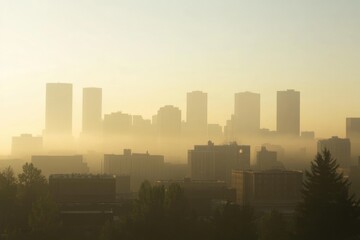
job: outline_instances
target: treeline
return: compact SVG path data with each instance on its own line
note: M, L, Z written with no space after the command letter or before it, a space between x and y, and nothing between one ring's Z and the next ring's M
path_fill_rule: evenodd
M23 172L16 177L11 167L7 168L0 172L0 239L50 239L58 234L60 225L59 211L56 204L51 197L47 180L42 174L40 170L36 168L31 164L26 163L23 167Z
M253 240L318 240L322 239L333 240L351 240L360 239L360 212L359 201L349 194L350 183L338 170L338 166L328 150L316 156L315 160L311 164L311 170L305 173L306 177L303 188L303 199L297 208L294 216L285 216L275 210L265 214L257 214L250 206L242 207L232 203L227 203L215 210L211 216L203 217L198 215L189 206L183 191L178 184L173 184L167 187L156 185L152 186L149 182L144 182L140 188L137 200L130 203L125 214L121 214L119 219L107 223L97 229L74 228L70 229L62 225L58 207L51 197L47 181L38 169L31 164L24 165L23 172L16 177L10 168L3 170L0 174L0 239L59 239L63 240L78 239L110 240L114 239L123 240L172 239L177 240L190 239L208 239L212 240L223 239L230 240L234 239Z

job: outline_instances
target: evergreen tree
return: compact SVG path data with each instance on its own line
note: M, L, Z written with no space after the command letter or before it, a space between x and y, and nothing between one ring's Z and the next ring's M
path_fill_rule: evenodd
M343 174L337 172L338 165L329 151L325 149L322 154L318 153L315 159L311 164L311 170L306 172L306 179L303 185L303 201L298 205L297 214L296 231L299 239L314 240L322 239L331 240L340 240L355 239L359 236L360 230L360 223L359 218L360 214L359 207L359 203L354 196L349 194L349 188L350 184L348 179L344 178Z
M268 214L267 214L261 219L260 228L260 240L290 240L290 232L288 228L288 224L285 220L282 214L275 210L273 210Z

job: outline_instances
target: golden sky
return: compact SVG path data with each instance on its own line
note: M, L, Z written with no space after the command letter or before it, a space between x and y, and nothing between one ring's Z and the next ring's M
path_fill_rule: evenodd
M42 0L0 0L0 152L8 152L11 136L26 133L41 134L44 127L45 82L69 82L74 84L74 133L78 135L81 119L81 88L91 86L102 87L104 95L104 112L121 111L132 114L142 114L148 119L163 105L172 104L182 108L184 120L186 92L201 89L209 94L209 122L223 125L233 112L234 92L251 91L261 93L262 109L261 126L275 130L276 90L295 89L301 91L301 130L315 130L317 136L326 137L334 135L344 136L346 116L360 117L360 0L305 0L301 1L285 0L242 1L238 0L156 0L152 1L144 0L81 0L46 1Z

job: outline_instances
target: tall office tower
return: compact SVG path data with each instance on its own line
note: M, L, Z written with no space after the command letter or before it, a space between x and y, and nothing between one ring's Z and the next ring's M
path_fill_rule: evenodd
M82 130L83 134L88 135L96 135L100 133L101 132L102 124L102 89L100 88L84 88L83 91L83 103L82 126Z
M181 133L181 111L179 108L169 105L159 108L156 119L157 123L156 124L158 131L159 135L165 137L175 137L180 135Z
M352 156L360 156L360 118L347 118L346 121L346 136L349 140L350 138L351 144Z
M325 149L329 150L332 155L332 157L336 159L338 164L343 168L347 168L350 167L351 161L351 144L349 139L342 139L337 137L333 137L329 139L320 140L319 139L317 149L319 153Z
M352 138L357 139L359 139L360 137L360 118L347 118L346 121L346 137L352 139Z
M55 135L70 136L72 133L72 104L73 100L72 91L72 84L62 83L48 83L46 86L46 108L45 133L48 135Z
M277 132L284 136L300 136L300 92L292 90L288 90L286 91L278 91L277 94Z
M105 136L113 136L128 135L131 133L132 123L132 117L131 115L120 112L116 112L109 114L105 114L104 118L103 127L103 131Z
M216 180L225 181L229 186L231 181L231 171L237 169L246 170L250 168L250 146L242 145L238 145L235 143L228 145L214 145L210 140L207 145L195 145L193 150L188 150L188 165L191 179L196 180Z
M235 94L234 117L233 130L235 136L247 135L251 135L258 134L260 129L260 94L248 92L241 92Z
M206 93L199 91L195 91L187 93L187 110L186 121L187 127L189 131L193 135L199 135L206 136L207 132L207 123L208 125L207 119L208 109L207 111L208 106L207 101L207 93Z

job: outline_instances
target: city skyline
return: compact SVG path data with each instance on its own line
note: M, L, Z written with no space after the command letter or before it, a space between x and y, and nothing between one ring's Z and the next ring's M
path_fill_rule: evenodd
M66 99L70 97L70 102L67 107L72 111L71 122L71 136L77 138L81 137L84 121L83 117L84 111L89 111L89 106L84 105L84 102L89 91L97 92L94 101L100 101L100 105L97 104L96 108L101 108L96 112L97 116L103 107L103 98L106 98L106 93L102 95L103 89L102 87L90 87L86 86L82 89L76 89L72 83L46 83L45 99L44 99L46 107L46 102L49 97L49 88L54 91L57 88L69 88L65 91L69 91L62 93ZM159 107L156 111L147 116L143 114L136 114L133 112L126 112L121 110L117 110L110 112L103 112L101 115L103 124L107 122L107 117L115 114L126 115L132 123L131 117L139 118L137 117L144 119L141 121L148 121L153 125L155 120L154 118L160 109L167 107L177 108L181 112L180 116L182 122L186 123L187 117L187 110L188 104L193 100L188 98L189 94L199 93L205 95L207 103L209 100L208 93L200 90L194 90L184 94L185 96L184 103L178 105L164 104ZM273 111L275 116L275 125L270 128L263 125L263 108L262 93L245 91L243 92L237 92L233 94L233 110L224 117L225 121L238 121L237 118L233 119L234 113L236 116L236 104L238 104L238 96L252 96L257 98L256 102L260 102L260 116L256 116L261 119L260 129L268 129L271 131L277 131L277 121L276 116L278 109L279 99L275 98L274 100L275 104ZM284 90L276 91L275 94L284 93L289 93L293 92L298 93L300 102L300 132L314 131L316 138L320 139L324 138L328 138L332 136L346 137L346 122L349 117L343 119L344 123L341 130L341 134L322 135L313 128L304 129L303 124L303 118L302 114L303 110L303 99L300 95L302 94L301 92L293 89L288 89ZM0 139L0 154L9 154L11 150L11 138L23 134L31 134L35 136L42 136L46 137L46 116L47 108L45 107L44 121L44 125L41 131L37 132L35 131L11 132L8 139ZM208 120L208 124L219 124L223 129L223 134L227 135L224 128L228 125L225 123ZM82 92L83 96L78 96L79 100L74 97L76 91ZM61 95L59 90L54 97L58 100ZM206 114L208 119L212 109L207 109ZM110 133L111 129L107 130L105 126L104 132ZM79 105L76 109L74 106L77 101ZM181 131L184 133L189 130L183 129ZM352 116L349 118L356 118L356 116ZM71 95L66 98L66 94ZM178 106L183 104L183 108ZM232 130L236 134L237 130ZM129 126L133 124L129 122ZM24 119L24 124L27 122Z
M47 82L68 82L74 84L74 132L81 132L81 89L85 87L100 87L104 89L103 113L120 111L150 118L161 106L169 104L179 107L184 113L186 108L185 93L196 90L208 93L208 122L224 125L233 109L233 93L248 91L261 94L261 127L276 129L276 90L295 89L302 93L301 130L315 130L318 136L328 137L334 135L345 136L345 117L360 117L358 90L360 86L360 70L358 66L360 33L357 29L360 23L359 15L360 3L354 0L343 2L331 0L292 2L278 0L264 3L230 0L222 2L212 0L191 2L186 0L181 3L162 1L150 4L145 1L103 2L93 1L82 4L71 1L31 3L27 2L1 1L0 6L0 109L2 116L0 123L0 152L7 152L10 147L9 138L27 132L39 135L43 131L45 102L43 93Z

